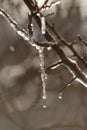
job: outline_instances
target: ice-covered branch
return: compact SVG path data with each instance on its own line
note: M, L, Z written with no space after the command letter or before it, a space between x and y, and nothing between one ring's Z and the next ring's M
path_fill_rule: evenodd
M70 69L68 70L73 73L73 76L74 74L76 78L77 76L79 80L78 81L84 85L86 88L87 86L87 78L86 74L82 72L82 71L76 62L77 61L72 60L66 56L66 55L62 49L61 50L61 46L60 48L57 43L59 40L73 52L73 55L74 53L76 57L77 56L82 63L83 63L86 68L87 66L86 62L82 59L81 58L74 49L72 45L68 44L68 42L59 34L55 31L54 27L51 27L46 21L46 34L44 35L46 39L48 42L53 41L54 43L53 45L51 44L52 49L59 55L64 65L68 67L66 68ZM37 23L40 28L41 24L40 26L40 21L39 16L38 18L35 14L33 17ZM32 13L33 8L30 2L26 0L24 0L31 11Z
M87 89L87 75L83 72L82 71L76 62L76 61L70 59L66 56L64 52L60 47L55 44L55 45L52 46L52 47L60 57L61 58L63 63L64 63L64 65L68 67L70 72L73 73L73 74L76 78L77 76L79 80L77 81L79 82L85 86Z
M60 57L61 58L64 65L67 66L67 67L72 74L73 72L74 78L77 77L76 80L77 81L81 83L81 84L87 88L87 75L83 72L82 71L76 62L76 61L73 60L67 57L62 49L56 44L52 46L52 47ZM51 30L50 31L51 33ZM55 40L55 39L54 38L54 40Z
M12 19L9 14L8 14L2 9L0 9L0 15L2 15L7 21L16 33L24 39L24 40L29 41L29 36L27 32L28 31L24 31L26 30L20 28L15 20Z
M60 60L56 62L51 65L50 65L47 67L45 69L46 72L51 69L55 69L64 63Z
M16 33L26 41L32 46L36 47L37 50L39 46L39 44L36 44L35 40L30 36L32 35L29 35L27 31L24 29L23 29L20 27L19 26L15 20L13 20L7 12L0 8L0 15L4 17L9 24Z
M85 67L86 68L87 68L87 64L83 57L82 59L74 48L72 43L70 44L55 30L54 26L52 26L46 21L44 20L45 16L41 15L41 11L43 7L44 9L49 6L47 4L48 0L44 1L46 2L41 6L41 10L39 7L36 2L35 2L32 0L23 0L26 4L28 7L30 11L30 16L28 16L30 23L28 25L28 29L27 31L23 29L22 29L18 26L17 22L12 19L3 9L0 9L0 15L2 15L7 21L16 33L29 43L31 46L36 47L37 51L38 50L40 62L40 68L42 84L43 91L42 92L43 103L43 107L46 108L46 97L47 99L46 90L46 79L47 77L46 72L51 69L55 69L56 68L62 64L65 66L66 66L70 73L72 73L72 80L60 90L59 97L61 100L61 94L63 90L67 87L69 87L72 83L72 82L76 80L77 81L81 83L81 84L87 88L87 76L81 69L75 60L73 60L65 54L64 50L63 49L60 45L60 43L67 47L68 49L72 51L75 56L82 62ZM47 47L51 47L56 53L60 59L60 61L58 58L57 62L54 63L45 68L44 55L44 48L49 48ZM32 22L34 20L38 27L42 36L44 37L44 42L43 40L40 42L36 41L35 37L33 37ZM79 40L85 44L87 47L87 44L84 39L80 36L78 36ZM53 4L55 4L57 0L54 1L54 2L49 5L50 7ZM58 0L58 2L61 2L61 0ZM39 12L39 16L38 14ZM46 27L45 25L46 23Z
M73 79L69 81L70 82L66 84L59 92L60 93L62 93L67 87L71 86L71 85L76 79L76 77L73 78Z
M86 46L87 46L87 43L85 39L79 34L77 36L80 41Z
M54 42L47 41L39 42L38 42L34 40L36 44L37 45L43 47L50 47L56 43Z
M87 62L81 57L79 55L73 47L73 44L68 42L65 38L61 36L62 35L57 32L56 31L53 25L52 26L47 23L46 22L47 26L48 32L51 32L52 37L58 42L58 41L62 42L60 43L63 44L69 48L76 57L80 60L83 65L87 68Z

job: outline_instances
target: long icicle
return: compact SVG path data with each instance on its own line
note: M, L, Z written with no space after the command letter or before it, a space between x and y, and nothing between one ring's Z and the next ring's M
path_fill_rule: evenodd
M46 108L47 106L46 102L47 98L46 91L46 82L47 76L45 72L44 63L44 48L43 47L39 47L38 51L39 51L40 67L41 75L41 77L43 90L42 93L42 102L43 108Z

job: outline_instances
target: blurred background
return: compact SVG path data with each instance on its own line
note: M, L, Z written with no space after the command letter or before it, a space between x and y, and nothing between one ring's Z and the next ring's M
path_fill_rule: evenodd
M66 67L62 65L54 70L48 70L47 87L46 89L47 93L47 107L45 110L42 106L42 85L40 76L40 72L38 52L35 48L31 46L14 32L13 30L4 18L0 14L0 130L58 130L87 130L87 89L76 81L72 83L70 87L66 88L62 96L61 101L58 97L58 91L62 88L72 79L72 75ZM54 11L55 13L54 15L47 17L48 22L54 24L57 32L58 32L69 42L75 41L76 44L74 46L75 49L80 56L84 55L86 51L86 47L82 43L77 40L77 34L81 34L83 36L87 39L87 0L64 0L60 5L56 6L47 11L44 11L45 14L49 14L49 13ZM27 29L28 18L27 17L28 9L24 2L20 0L0 0L0 8L4 8L6 12L8 12L11 17L16 20L21 27ZM53 50L49 50L45 49L45 65L48 66L54 62L59 58ZM63 47L66 54L70 57L74 58L79 64L79 65L86 74L87 70L80 62L77 57L75 57L67 47ZM39 36L39 33L36 27L36 36ZM84 60L86 61L87 56Z

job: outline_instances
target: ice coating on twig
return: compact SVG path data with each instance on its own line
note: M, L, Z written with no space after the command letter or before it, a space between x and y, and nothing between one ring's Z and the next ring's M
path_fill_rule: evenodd
M23 28L22 30L20 27L19 28L17 22L10 17L3 9L0 9L0 15L2 15L7 21L13 29L15 32L16 30L16 33L24 39L24 40L29 41L29 36L27 32L27 30L26 32Z
M74 79L83 85L83 86L87 88L87 83L86 83L82 80L79 78Z

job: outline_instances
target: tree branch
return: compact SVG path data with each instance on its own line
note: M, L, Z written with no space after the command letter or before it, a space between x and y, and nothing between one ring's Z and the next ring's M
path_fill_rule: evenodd
M63 44L64 42L64 46L65 44L76 56L80 59L83 64L84 62L84 64L87 68L87 65L79 56L75 51L71 45L68 45L66 40L62 37L60 36L62 35L57 34L54 28L53 28L46 22L47 27L46 28L46 34L44 35L47 41L50 42L52 41L56 44L51 45L52 49L58 54L58 57L59 55L64 65L68 67L69 71L72 72L75 77L78 77L79 80L83 82L79 82L82 83L86 88L87 86L87 79L86 74L81 71L83 70L81 70L76 62L77 61L72 60L66 56L63 50L57 45L57 41L60 39ZM35 14L34 13L33 17L37 23L39 27L41 27L40 22L40 21L39 17ZM25 4L26 3L32 13L33 9L32 4L31 5L30 1L24 0Z

